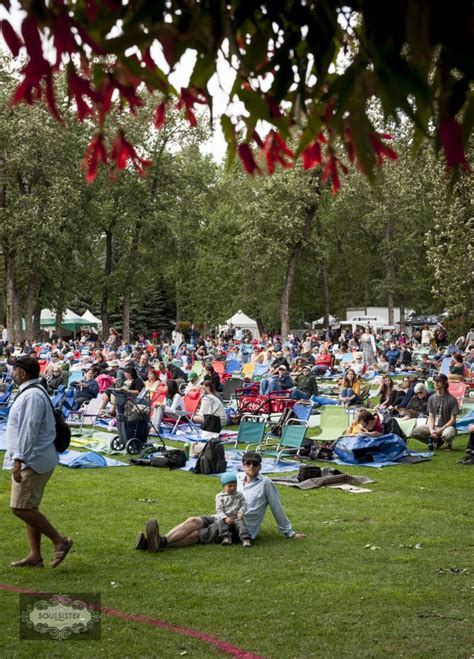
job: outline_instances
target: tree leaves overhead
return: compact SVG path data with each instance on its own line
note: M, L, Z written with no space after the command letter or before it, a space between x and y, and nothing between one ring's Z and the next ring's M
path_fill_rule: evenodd
M176 0L150 2L117 0L36 0L18 0L27 14L18 35L8 20L2 21L2 36L14 57L27 56L13 101L31 103L42 99L59 120L61 112L55 105L54 73L65 62L71 71L68 81L80 120L91 114L101 136L107 116L115 106L127 106L134 113L146 92L162 92L169 107L185 108L188 121L195 126L195 106L201 103L213 110L209 86L220 56L237 72L230 101L240 100L242 110L225 110L223 120L230 158L237 152L248 172L262 171L259 158L266 159L269 144L254 132L260 120L283 141L290 139L297 144L289 163L302 156L308 167L321 166L332 179L334 192L339 188L339 167L334 155L343 147L351 152L351 160L373 181L375 168L381 164L376 145L386 140L376 133L367 109L373 97L380 100L386 120L400 121L400 112L408 116L415 127L414 144L427 137L444 150L448 170L470 169L464 151L472 129L472 85L474 78L472 47L473 6L471 0L458 0L453 8L433 0L401 0L392 6L378 0L271 0L267 2L207 0L188 3ZM187 89L174 90L167 73L157 66L155 46L160 48L171 72L188 50L196 52L196 60ZM93 180L99 162L107 166L128 162L142 174L144 164L122 145L94 157L87 176ZM304 153L322 135L325 141L319 161ZM53 41L57 57L55 64L42 52L39 32L46 43Z

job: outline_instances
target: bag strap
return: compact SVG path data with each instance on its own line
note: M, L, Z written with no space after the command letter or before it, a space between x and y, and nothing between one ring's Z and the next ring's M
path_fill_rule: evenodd
M49 396L44 388L41 384L33 383L24 388L23 390L19 392L15 399L16 400L25 392L30 389L34 388L42 391L45 395L51 407L53 413L54 415L56 411Z

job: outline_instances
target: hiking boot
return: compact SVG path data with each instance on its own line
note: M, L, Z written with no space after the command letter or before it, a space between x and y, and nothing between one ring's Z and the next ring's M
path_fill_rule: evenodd
M468 465L474 465L474 456L470 455L472 456L467 456L463 459L456 462L459 464Z
M230 537L225 537L222 541L221 545L225 545L227 546L232 545L232 538Z
M150 519L147 523L145 529L146 538L148 551L151 553L155 553L158 549L159 545L159 527L158 523L156 519Z
M148 543L145 535L143 532L139 532L137 536L136 541L136 549L146 551L148 548Z
M242 546L246 548L250 548L251 546L251 541L248 539L246 539L242 541Z

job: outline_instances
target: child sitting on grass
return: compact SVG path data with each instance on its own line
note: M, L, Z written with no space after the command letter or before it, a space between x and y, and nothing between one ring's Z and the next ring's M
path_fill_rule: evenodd
M233 529L242 542L243 547L251 547L251 537L244 518L247 506L244 496L237 489L237 476L233 473L224 473L221 478L221 482L223 486L223 491L216 495L216 520L219 525L219 531L223 545L232 545Z

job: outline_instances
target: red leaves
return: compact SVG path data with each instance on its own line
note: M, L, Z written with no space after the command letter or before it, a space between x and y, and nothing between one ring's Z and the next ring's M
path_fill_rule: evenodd
M269 174L273 174L276 167L276 163L280 163L284 169L289 169L293 167L292 162L286 160L284 156L294 159L294 152L289 148L284 140L272 129L266 136L262 152L266 160L267 170Z
M306 171L322 163L322 157L321 144L326 144L327 140L323 133L321 131L313 143L309 144L303 152L302 154L303 158L303 167L305 171Z
M165 121L166 117L166 108L167 104L166 101L162 101L157 107L155 111L154 120L155 128L160 129L163 125Z
M123 131L119 130L113 143L110 157L116 164L119 170L124 170L128 160L131 160L134 167L141 176L146 175L143 167L147 167L152 164L152 161L140 157L137 153L133 145L125 139Z
M446 167L448 171L460 165L462 166L465 171L469 173L471 169L465 155L462 137L462 126L453 117L449 117L440 121L439 130L439 138L445 154L446 162Z
M69 89L76 103L78 116L81 122L85 117L93 114L93 109L85 101L83 97L86 96L90 98L92 102L97 103L101 100L101 96L91 88L88 81L78 76L71 66L68 71L68 83Z
M385 157L392 160L398 160L398 154L392 149L382 142L382 139L392 139L392 136L388 134L378 134L373 132L369 134L369 138L376 157L376 161L378 166L382 165Z
M201 90L193 88L181 88L180 96L176 108L180 111L184 106L187 119L192 127L196 127L197 121L194 111L194 106L196 103L201 104L207 104L207 99Z
M56 59L55 68L59 69L62 59L64 53L71 54L77 52L78 48L74 37L71 30L72 24L65 10L62 10L59 14L55 23L53 43L56 50Z
M82 162L83 166L87 168L86 179L88 183L92 183L96 177L99 160L106 164L108 161L107 153L104 144L104 137L102 133L99 133L94 136L86 151Z
M2 20L0 23L0 32L4 39L13 56L16 57L18 56L20 49L23 45L22 41L13 28L10 23L6 20Z
M238 145L237 150L245 170L248 174L252 175L256 172L261 174L261 170L257 164L254 157L249 145L244 143Z
M339 166L346 175L348 171L347 168L334 153L332 149L328 148L328 157L326 161L322 176L322 183L326 182L331 177L332 185L332 191L334 195L339 191L340 187L340 181L338 169Z
M40 36L36 20L30 16L28 16L23 20L21 30L24 41L29 57L33 60L44 60Z

